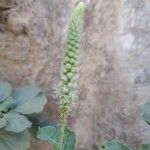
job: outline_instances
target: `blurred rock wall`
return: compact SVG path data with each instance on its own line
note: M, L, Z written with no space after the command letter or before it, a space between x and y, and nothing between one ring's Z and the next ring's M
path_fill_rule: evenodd
M136 149L140 150L140 143L150 141L150 127L141 119L141 112L142 106L150 97L150 42L150 0L85 0L87 6L82 36L79 72L79 98L75 103L70 114L69 120L69 124L76 133L77 137L77 150L97 150L100 143L107 139L111 139L116 138ZM0 0L0 80L6 80L10 82L15 86L27 84L36 84L44 90L49 100L45 110L50 119L54 121L58 121L58 114L56 100L53 96L54 92L53 88L59 80L63 50L65 42L66 34L70 16L76 0ZM34 141L31 149L42 150L50 150L48 144L38 141Z

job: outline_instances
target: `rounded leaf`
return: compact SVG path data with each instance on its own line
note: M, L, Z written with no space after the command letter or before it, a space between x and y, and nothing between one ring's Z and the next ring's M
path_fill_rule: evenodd
M11 112L13 113L8 113L4 114L4 118L6 119L6 124L5 129L8 131L12 131L18 133L24 131L26 129L31 127L32 123L24 116L20 114L16 113L15 113Z
M41 128L40 128L38 132L37 137L42 140L44 140L48 142L53 145L59 145L60 130L60 128L53 126L49 126Z
M0 131L0 150L27 150L30 146L30 139L29 134L27 130L24 130L26 131L20 133L16 133L5 131Z
M142 146L142 150L150 150L150 143L146 143L148 144L143 144Z
M14 108L16 104L15 100L10 96L6 98L5 101L1 102L0 105L0 112L6 113L7 112L9 111L7 110Z
M40 113L43 109L43 108L47 101L46 97L42 91L38 87L34 86L27 85L27 86L22 87L15 89L13 93L13 97L16 101L17 102L16 107L13 111L18 112L24 114Z
M150 124L150 102L148 102L144 105L143 112L143 117L145 121L149 124Z
M0 129L5 127L6 125L6 119L2 118L0 118Z
M8 96L10 96L12 89L9 83L7 82L0 82L0 102L4 101Z
M110 141L108 141L103 144L100 146L100 150L129 150L129 148L122 144L114 140Z

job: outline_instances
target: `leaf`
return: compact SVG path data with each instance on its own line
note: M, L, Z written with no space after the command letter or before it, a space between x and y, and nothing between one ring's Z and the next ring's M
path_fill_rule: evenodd
M29 135L27 130L24 130L26 131L20 133L16 133L5 131L0 131L0 150L27 150L30 146L30 140Z
M40 128L38 132L37 137L42 140L44 140L48 142L53 145L55 150L57 150L59 146L60 129L60 127L56 126L55 126L49 126L41 128ZM63 150L75 150L75 146L76 140L74 133L70 131L70 130L66 128L65 131L64 146Z
M143 144L142 146L142 150L150 150L150 143L146 143L148 144Z
M3 115L5 116L4 117L6 120L6 124L5 129L8 131L12 131L18 133L24 131L26 129L31 127L32 124L29 120L28 121L26 117L20 114L16 113L7 113Z
M37 137L42 140L44 140L48 142L53 145L59 145L59 140L60 132L60 128L59 127L51 126L46 126L48 127L44 127L39 129Z
M0 118L0 129L6 126L6 120L4 118Z
M150 123L150 102L148 102L144 105L143 112L143 117L146 123L147 122L149 125Z
M129 150L129 148L118 142L114 140L110 141L108 141L103 144L100 146L100 150Z
M55 124L48 120L48 118L42 113L38 113L40 114L36 114L28 115L26 116L31 123L32 121L32 126L29 130L32 136L32 137L37 138L37 133L39 129L39 127L51 126Z
M29 120L30 121L31 121L33 125L37 125L41 127L50 125L54 125L55 124L50 121L49 120L45 115L43 112L42 113L27 115L26 116Z
M0 82L0 102L4 101L11 93L12 89L9 83L5 82Z
M17 101L17 105L15 109L14 110L15 112L19 112L20 113L25 114L40 113L43 109L43 108L47 101L46 96L44 94L38 87L34 86L27 85L27 86L22 87L15 89L14 93L13 91L13 96L16 101Z
M5 113L9 111L7 110L14 108L16 104L15 100L10 96L6 98L0 105L0 112Z
M75 134L73 132L66 128L65 133L64 146L64 150L75 150L75 145L76 141Z

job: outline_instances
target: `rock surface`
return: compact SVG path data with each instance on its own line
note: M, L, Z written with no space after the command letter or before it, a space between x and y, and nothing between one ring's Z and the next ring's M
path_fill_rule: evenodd
M150 4L149 0L113 0L109 1L103 0L86 0L87 7L82 36L79 72L79 98L72 109L69 122L72 129L76 132L77 138L77 150L97 150L100 143L107 139L121 139L121 141L138 150L140 150L140 143L150 141L150 127L141 119L141 112L142 106L150 97L150 43L150 10L149 8ZM51 120L58 121L58 114L56 100L53 96L54 92L53 88L59 80L63 50L66 36L66 32L68 25L71 12L76 0L11 0L0 0L0 7L0 79L9 81L15 86L22 85L30 83L35 84L43 88L49 100L45 110ZM48 144L38 141L34 141L31 149L42 150L50 150Z

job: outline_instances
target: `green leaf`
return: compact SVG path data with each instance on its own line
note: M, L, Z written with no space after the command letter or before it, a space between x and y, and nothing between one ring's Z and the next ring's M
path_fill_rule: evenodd
M0 150L27 150L30 146L30 140L29 136L28 131L24 130L26 131L20 133L16 133L4 131L0 131Z
M2 118L0 118L0 129L5 127L6 125L6 119Z
M75 146L76 142L75 134L73 132L66 128L65 131L64 145L64 150L75 150Z
M43 114L45 113L40 113L38 114L26 115L26 116L31 123L32 121L32 126L29 130L33 138L37 138L37 133L39 129L39 127L51 126L55 124L48 120L48 118Z
M149 125L150 123L150 102L148 102L144 105L143 112L143 117L146 123L147 122Z
M16 101L17 101L17 105L15 109L14 110L15 112L19 112L20 113L25 114L40 113L43 109L43 108L47 101L46 97L42 91L38 87L34 86L27 85L27 86L22 87L15 89L14 93L13 91L13 96Z
M15 100L10 96L6 98L0 105L0 112L5 113L9 111L7 110L14 108L16 104Z
M60 127L56 126L48 126L46 127L40 128L38 132L37 137L42 140L44 140L53 145L55 150L57 150L59 146L60 131ZM70 130L66 128L65 131L64 146L63 150L75 150L75 146L76 140L74 133L70 131Z
M114 140L110 141L108 141L103 144L100 146L100 150L129 150L129 148L122 144Z
M40 128L38 132L37 137L42 140L44 140L48 142L53 145L59 145L59 140L60 132L60 128L58 127L52 126L48 126L46 127Z
M12 89L9 83L5 82L0 82L0 102L4 101L11 93Z
M146 143L148 144L143 144L142 146L142 150L150 150L150 143Z
M16 113L8 113L4 114L4 119L6 119L6 124L5 129L8 131L12 131L18 133L24 131L26 129L31 127L32 123L24 116L20 114Z

